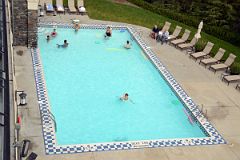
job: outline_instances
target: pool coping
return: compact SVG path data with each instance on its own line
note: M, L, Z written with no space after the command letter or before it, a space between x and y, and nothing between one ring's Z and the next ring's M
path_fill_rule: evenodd
M57 145L56 141L54 121L51 118L50 106L48 99L46 85L44 77L43 69L40 57L40 52L38 48L31 48L34 74L36 85L39 107L41 115L43 136L44 137L45 151L48 155L56 154L77 153L88 152L103 151L122 150L144 148L148 148L182 146L211 145L216 144L225 144L226 142L223 138L211 124L204 116L200 111L198 107L192 100L178 83L167 69L153 52L141 38L140 34L132 27L124 25L110 25L114 29L124 30L127 29L132 36L143 50L145 54L154 65L161 74L162 77L167 81L169 85L185 106L187 113L190 114L194 121L200 124L201 129L210 137L196 138L179 138L169 139L147 140L136 141L118 142L99 143L89 144L65 145ZM43 22L45 23L38 23L39 27L54 27L56 26L62 28L73 28L73 25L68 23L55 23L49 22L50 23ZM109 25L89 24L81 24L81 28L86 29L105 29Z

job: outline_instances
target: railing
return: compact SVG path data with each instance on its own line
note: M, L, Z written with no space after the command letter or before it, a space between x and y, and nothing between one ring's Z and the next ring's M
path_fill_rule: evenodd
M1 113L0 115L1 121L3 120L0 125L1 129L4 133L0 135L0 138L4 141L0 144L0 148L3 148L1 153L0 151L0 159L6 160L10 159L10 101L9 80L8 55L9 57L8 46L8 34L7 23L8 25L7 18L7 12L6 10L8 1L4 0L0 1L0 54L1 58L0 59L1 63L0 68L0 88L1 92L0 96L1 100L0 109Z
M50 112L52 111L48 110L49 116L54 123L55 131L56 133L57 131L57 124L55 118L55 116Z

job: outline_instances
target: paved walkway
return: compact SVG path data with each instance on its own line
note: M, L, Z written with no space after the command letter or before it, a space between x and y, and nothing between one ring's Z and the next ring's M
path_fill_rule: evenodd
M142 27L134 26L141 33L144 40L152 49L157 54L159 58L167 67L184 89L196 103L200 105L203 104L204 109L207 109L207 115L210 121L213 125L227 141L229 144L221 145L185 147L170 147L149 149L149 148L135 150L100 152L73 154L55 155L49 156L45 154L41 123L39 109L37 101L34 77L32 64L31 55L28 49L19 47L15 47L15 51L20 49L24 50L24 54L21 56L14 54L16 75L18 87L19 90L25 90L28 95L28 106L25 108L20 108L19 111L22 117L21 139L27 138L32 141L31 151L38 153L38 160L109 160L161 160L186 160L190 159L199 160L240 160L240 129L239 125L240 119L240 92L235 89L233 85L228 86L220 80L220 73L215 74L197 63L189 58L185 53L180 51L169 45L160 45L148 37L150 30ZM71 22L71 19L80 19L81 23L88 23L113 24L114 22L99 21L90 19L86 16L72 15L62 15L58 16L52 16L41 18L40 21L48 21Z

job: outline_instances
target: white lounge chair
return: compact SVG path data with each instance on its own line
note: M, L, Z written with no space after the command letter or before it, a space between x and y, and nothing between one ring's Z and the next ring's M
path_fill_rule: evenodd
M84 1L83 0L79 0L77 1L78 9L79 13L82 15L87 13L86 10L86 8L84 6Z
M209 70L213 70L214 72L214 73L218 70L224 70L231 66L233 63L236 57L235 55L231 53L225 62L220 64L211 65L209 68Z
M206 68L207 65L209 65L219 62L222 58L225 52L225 50L221 48L219 48L218 52L216 54L213 58L211 57L212 58L208 58L200 60L199 64L204 64Z
M74 0L68 0L68 4L69 12L72 13L76 13L77 11L75 5Z
M177 38L180 33L182 29L182 27L178 26L177 25L172 35L169 35L168 40L170 41L176 38Z
M64 12L63 1L64 0L56 0L56 8L57 12L62 13Z
M228 86L230 82L235 82L240 80L240 75L226 75L228 76L223 76L222 81L226 81L228 84Z
M183 35L182 34L182 38L171 41L170 43L174 45L175 46L178 44L186 42L190 35L191 31L190 31L186 29L185 30L185 31Z
M193 37L193 38L190 43L187 43L179 44L178 47L179 48L182 50L185 49L193 48L194 47L198 40L197 38Z
M208 42L203 51L190 54L190 57L195 59L197 62L197 58L198 59L210 54L210 52L212 49L214 45L213 43L209 42Z

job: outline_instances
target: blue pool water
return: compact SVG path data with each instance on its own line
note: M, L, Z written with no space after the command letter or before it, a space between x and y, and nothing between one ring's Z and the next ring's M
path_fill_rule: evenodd
M59 145L74 144L81 144L109 142L160 139L202 137L207 137L197 124L191 125L188 120L183 110L183 105L153 65L146 57L141 49L131 37L128 31L122 32L118 30L113 30L113 36L108 40L104 40L103 35L105 30L81 29L77 33L70 29L57 28L58 36L47 43L46 38L46 33L51 32L51 28L40 28L39 39L39 45L48 95L52 113L56 116L57 128L56 138ZM119 96L127 92L131 101L123 102L119 100ZM68 40L69 44L69 48L57 48L55 44L62 44L64 39ZM132 44L132 49L128 50L124 49L122 45L129 39Z

